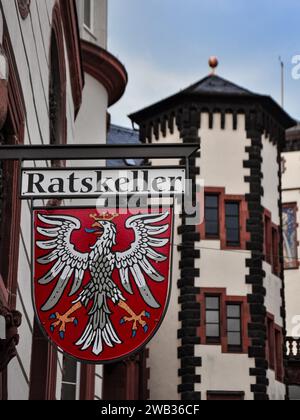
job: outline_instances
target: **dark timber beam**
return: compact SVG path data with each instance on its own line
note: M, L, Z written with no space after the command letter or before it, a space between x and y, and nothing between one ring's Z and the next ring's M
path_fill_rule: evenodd
M120 159L176 159L189 158L200 149L200 145L196 144L154 144L149 145L54 145L28 145L0 146L0 160L40 161L51 160L77 160Z

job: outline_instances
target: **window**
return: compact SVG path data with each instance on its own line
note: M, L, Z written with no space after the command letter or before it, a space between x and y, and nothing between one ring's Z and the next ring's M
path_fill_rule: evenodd
M222 353L248 353L250 342L247 334L246 334L250 318L249 305L246 296L227 296L226 289L218 288L202 288L198 298L200 304L201 316L201 321L198 330L201 345L221 345Z
M241 310L241 304L227 304L227 331L228 347L228 351L235 352L242 352L242 333Z
M265 221L264 226L265 230L264 234L265 240L265 261L270 264L271 264L271 253L272 231L271 218L269 215L265 215Z
M283 382L284 371L283 362L283 335L281 330L279 327L275 327L275 340L276 360L276 379L281 382Z
M206 194L205 197L205 229L206 237L209 238L219 238L219 195L215 194L216 195Z
M205 301L206 305L206 334L207 342L212 343L220 343L220 335L221 337L220 330L220 297L206 297Z
M77 362L74 360L66 356L64 356L63 361L63 376L62 381L61 400L76 400L77 388Z
M289 204L285 204L283 208L283 230L284 262L284 269L299 269L298 252L298 245L297 230L298 226L297 221L297 211L298 211L296 202Z
M226 242L228 247L240 247L240 202L225 202L225 210L226 238Z
M93 14L94 10L94 0L84 0L84 23L86 27L92 31L93 31L94 22L94 18Z

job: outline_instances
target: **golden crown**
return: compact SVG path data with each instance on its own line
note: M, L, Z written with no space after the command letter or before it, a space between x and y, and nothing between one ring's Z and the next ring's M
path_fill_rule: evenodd
M90 214L90 218L91 218L97 222L98 221L111 221L120 215L116 214L112 214L108 212L106 212L101 214L100 213L92 214Z

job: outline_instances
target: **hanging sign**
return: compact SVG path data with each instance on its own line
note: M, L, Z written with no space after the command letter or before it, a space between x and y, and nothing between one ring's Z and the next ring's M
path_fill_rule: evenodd
M145 346L158 330L166 312L169 300L170 290L173 220L173 208L166 208L155 211L150 209L132 210L123 210L118 213L108 210L104 214L100 214L93 208L58 208L33 210L34 241L33 254L34 268L32 288L36 315L45 333L62 351L79 360L91 363L103 363L121 360L138 351Z
M113 169L109 168L91 169L50 169L44 168L26 169L22 169L21 196L22 199L36 199L56 197L65 198L95 198L102 194L107 195L143 194L144 193L155 195L163 194L168 195L183 194L185 191L185 178L186 172L184 168L164 168L132 168Z

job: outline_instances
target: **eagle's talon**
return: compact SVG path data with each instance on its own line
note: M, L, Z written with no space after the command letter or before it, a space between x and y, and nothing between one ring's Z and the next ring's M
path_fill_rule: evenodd
M124 325L126 322L124 318L123 317L120 321L120 325Z
M132 330L132 338L135 338L137 333L137 330Z
M74 322L74 326L77 327L78 325L78 320L79 319L75 318L73 324Z
M53 325L51 325L50 330L52 333L54 332L55 328Z
M144 331L145 334L148 332L149 328L147 324L143 327Z
M149 320L151 316L149 312L146 311L145 314L145 318L146 316Z
M49 318L51 320L55 320L56 318L56 314L51 314Z
M59 335L62 340L64 340L65 336L65 333L62 331L60 331Z

